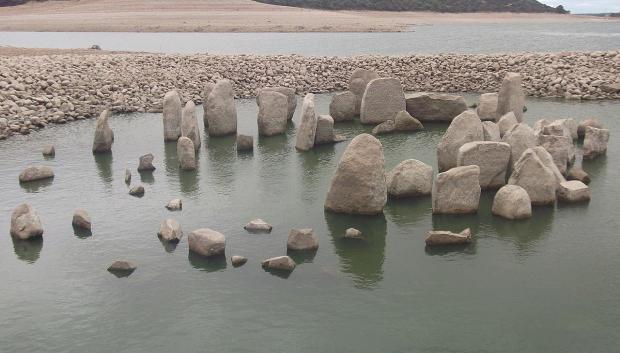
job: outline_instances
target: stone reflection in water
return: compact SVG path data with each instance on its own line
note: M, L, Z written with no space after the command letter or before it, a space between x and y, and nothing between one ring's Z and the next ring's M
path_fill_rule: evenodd
M404 198L395 198L389 197L384 212L392 222L400 226L413 225L428 218L432 213L431 206L431 196L420 196L422 197Z
M81 227L78 227L74 225L72 225L72 226L74 233L74 234L77 238L84 239L89 237L92 236L92 232L90 229L86 229Z
M236 135L228 135L230 136L216 137L208 137L205 144L207 150L208 170L215 183L215 187L222 188L222 191L229 190L234 184L234 170L233 165L237 158L236 147Z
M333 174L334 168L325 166L335 157L335 148L334 144L328 144L324 145L316 145L312 150L296 153L297 157L301 163L301 169L303 172L301 176L301 184L303 192L300 196L305 200L314 201L317 196L323 197L322 193L319 192L319 187L320 181L325 178L330 181Z
M169 177L178 175L179 171L179 163L177 155L176 146L177 148L177 142L165 142L164 145L164 166L167 176Z
M25 191L29 193L36 193L44 191L51 185L53 184L54 178L48 178L46 179L38 180L26 182L20 182L19 184L21 188Z
M171 242L163 240L161 238L159 239L164 249L167 253L173 253L176 249L178 245L178 242ZM190 262L193 266L192 260L190 258Z
M181 169L179 172L180 191L186 196L191 196L199 191L199 167L194 170L186 171Z
M318 251L318 249L314 249L316 250L299 251L293 250L287 250L287 256L291 257L295 262L298 266L299 265L303 263L312 263Z
M138 173L140 177L141 182L145 184L149 184L151 185L155 183L154 171L139 171Z
M599 180L605 178L606 169L607 163L607 155L600 155L596 159L586 160L582 160L582 167L589 175L592 180Z
M43 237L38 237L36 238L27 240L23 240L12 238L15 253L20 260L33 264L39 259L40 255L43 245Z
M532 218L521 220L507 220L500 217L493 217L489 222L496 232L499 237L511 240L515 245L519 255L525 256L535 252L537 243L552 231L553 219L554 219L555 207L551 206L534 206L532 210Z
M351 274L356 288L373 289L383 278L383 265L385 257L385 253L387 226L387 222L384 215L371 216L367 216L340 214L329 212L324 213L328 229L337 253L340 258L341 266L341 270L346 273ZM363 239L344 239L345 230L352 227L361 231L363 235Z
M221 271L227 268L227 262L225 254L221 256L205 257L201 256L191 251L189 251L188 259L192 267L201 270L208 272L212 272Z
M98 174L102 181L106 186L111 187L113 179L113 172L112 168L113 160L113 153L97 153L93 154L98 172Z

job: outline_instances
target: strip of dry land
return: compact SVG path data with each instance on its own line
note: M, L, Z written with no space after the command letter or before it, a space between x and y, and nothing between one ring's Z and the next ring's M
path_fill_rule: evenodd
M34 2L18 6L0 8L0 31L123 32L389 32L406 31L410 26L444 23L529 23L609 21L598 17L552 14L478 13L453 14L425 12L336 11L328 11L278 6L259 3L248 0L56 0L44 2Z

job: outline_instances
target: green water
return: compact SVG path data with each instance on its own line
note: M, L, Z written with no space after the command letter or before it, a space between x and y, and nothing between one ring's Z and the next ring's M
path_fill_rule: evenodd
M233 138L207 138L199 154L199 169L194 172L179 172L174 144L164 145L161 118L157 113L114 116L111 122L116 138L112 156L94 156L90 153L94 119L54 127L0 142L0 352L473 352L614 352L620 343L620 209L619 102L570 103L529 99L526 120L531 123L539 118L598 117L612 130L608 155L583 165L592 177L592 202L582 205L535 208L532 220L512 222L490 216L493 192L483 192L479 214L468 216L432 216L430 198L389 201L382 217L357 217L324 213L323 204L332 174L347 142L302 153L295 151L293 123L285 136L259 139L254 154L237 155ZM207 226L227 235L226 256L239 254L250 258L245 267L233 268L229 262L207 262L189 255L186 235L177 247L164 246L156 236L160 222L167 217L177 218L185 232ZM415 158L436 166L435 148L446 126L428 126L424 132L381 137L388 170L404 159ZM261 270L260 260L285 254L288 230L302 227L313 227L321 242L317 253L294 257L299 266L286 279ZM30 202L39 212L45 231L43 242L14 242L9 235L10 213L20 202ZM471 226L476 241L467 248L427 251L423 242L427 231L434 228L458 231ZM140 154L154 153L156 172L141 179L147 191L143 198L130 197L123 179L126 166L134 169L134 182L141 180L135 171ZM53 166L56 176L53 182L20 187L16 177L23 167L34 162ZM253 100L238 101L240 133L256 134L256 107ZM93 217L93 236L75 235L70 222L74 210L82 206ZM129 278L118 279L105 270L114 259L130 259L139 267ZM257 216L274 225L272 234L247 234L242 226ZM369 129L353 122L337 125L336 130L350 138ZM345 228L358 227L367 238L356 243L342 239ZM163 206L172 198L183 198L183 212L168 212ZM56 159L44 160L39 151L48 142L56 146ZM328 113L329 95L316 96L318 113Z

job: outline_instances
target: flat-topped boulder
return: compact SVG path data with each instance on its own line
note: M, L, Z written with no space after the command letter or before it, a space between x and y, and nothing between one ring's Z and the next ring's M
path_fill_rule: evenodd
M468 228L459 233L455 233L448 231L429 231L425 240L426 246L441 246L458 245L462 245L471 243L472 239L471 232L469 228Z
M482 124L484 140L485 141L500 142L501 140L501 136L498 124L495 123L491 121L483 121Z
M111 117L111 113L107 110L104 110L97 119L92 149L93 153L106 153L111 151L111 148L114 141L114 134L112 130L109 125L109 118Z
M498 93L485 93L480 96L476 111L481 120L486 121L497 121Z
M307 151L313 148L316 136L317 118L315 108L315 101L314 94L308 93L304 98L302 106L301 119L300 125L297 130L296 143L295 147L299 150L303 151Z
M193 143L195 150L199 150L201 143L200 131L198 126L198 122L196 114L196 109L195 105L193 101L188 101L183 109L182 113L181 132L181 136L189 138Z
M432 191L433 177L433 168L430 166L418 160L410 159L400 163L387 174L387 191L390 196L400 198L430 195Z
M502 137L510 130L515 126L519 124L518 120L513 112L508 112L500 117L497 123L498 127L499 127L500 135Z
M354 138L345 150L338 164L327 195L324 206L326 210L341 213L374 215L382 213L387 200L387 188L385 178L385 162L381 143L374 136L367 134L361 134Z
M336 93L332 98L329 108L329 112L335 122L345 121L349 121L354 119L359 113L359 109L357 106L358 100L357 96L353 92L349 91L343 91L345 92ZM359 102L361 105L361 98Z
M178 139L177 146L177 158L179 162L179 167L183 170L195 170L197 165L195 149L192 140L184 136Z
M273 227L269 224L261 219L254 219L244 226L244 229L248 231L248 232L259 233L259 232L270 233Z
M203 104L205 105L205 113L206 125L209 136L222 136L237 133L237 112L234 99L234 92L232 84L229 80L219 80L208 94L208 96Z
M41 237L44 231L37 211L30 204L24 203L15 208L11 216L10 235L14 238L21 240L27 240Z
M481 189L489 189L498 188L506 184L506 173L511 154L511 148L509 144L500 142L482 141L473 141L465 144L459 148L457 159L457 166L477 165L480 169L479 181Z
M81 229L88 230L90 231L92 226L92 222L90 217L88 213L83 209L77 209L74 213L72 220L72 226Z
M423 122L450 122L456 117L467 110L467 104L462 96L449 94L420 92L406 95L406 109L409 114Z
M603 129L604 125L598 119L594 118L589 118L583 120L579 122L578 127L578 137L581 138L585 137L586 127L591 127L599 129Z
M259 97L262 92L276 92L285 95L287 99L287 120L292 120L297 106L297 99L296 92L294 88L278 86L276 87L265 87L260 90L257 96L257 103L260 107Z
M480 171L480 167L473 165L468 166L456 167L445 172L439 173L433 185L432 198L432 210L434 214L462 214L475 213L478 211L481 188L479 183Z
M288 120L288 98L283 94L273 91L269 91L261 90L261 92L257 98L259 109L257 121L259 135L266 136L272 136L285 133Z
M139 157L139 164L137 170L140 172L148 171L152 171L156 169L153 164L154 156L153 154L149 153Z
M600 129L588 126L585 129L585 135L583 145L583 159L593 159L597 157L606 153L610 134L608 129Z
M498 102L497 113L499 117L509 112L513 112L517 118L518 122L522 122L523 118L523 111L525 104L525 95L522 88L522 78L520 74L508 72L505 76L502 81L498 95Z
M279 256L281 257L276 257L265 260L261 262L262 269L268 270L293 271L296 266L296 264L293 259L288 256Z
M319 246L319 242L318 237L314 234L313 229L307 228L309 229L292 229L289 233L287 244L287 250L300 251L316 250Z
M173 90L166 93L163 100L163 113L164 139L166 141L176 141L181 136L182 114L182 105L180 97L176 90Z
M570 181L566 181L561 183L557 193L558 199L559 201L572 203L581 202L586 202L590 200L591 196L590 191L588 186L582 182L577 180L572 180Z
M451 121L450 125L444 134L437 148L437 154L439 171L445 171L457 165L457 157L459 148L466 143L474 141L483 141L484 139L482 124L475 112L471 111L465 111Z
M167 218L160 224L160 228L158 232L158 237L163 241L171 243L178 243L182 237L183 233L180 224L175 219Z
M51 167L38 165L34 165L26 167L20 174L19 177L19 182L23 183L41 180L50 179L54 178L54 173Z
M331 143L340 142L346 139L344 136L334 134L334 121L332 117L328 115L320 115L317 120L317 124L315 136L315 145L323 144L327 144Z
M372 135L385 134L399 132L412 132L420 130L424 128L421 122L411 116L408 112L403 110L397 113L394 119L388 120L376 126L372 131Z
M494 198L492 206L492 214L511 220L531 218L532 212L531 200L526 190L517 185L506 185L499 189Z
M511 156L510 163L511 169L514 164L521 156L526 149L537 146L538 140L533 130L527 125L523 123L516 124L502 137L502 142L508 143L511 147Z
M224 255L226 242L224 235L214 230L207 228L202 228L190 232L188 236L189 250L192 252L204 257L211 257Z
M397 113L406 109L406 105L405 98L402 86L399 80L395 78L378 78L369 82L362 99L360 114L360 120L362 124L379 124L388 120L394 119Z
M556 177L551 169L546 166L541 160L534 149L528 148L521 156L514 166L513 172L509 179L508 184L521 186L527 192L530 198L532 205L543 205L554 204L556 197Z

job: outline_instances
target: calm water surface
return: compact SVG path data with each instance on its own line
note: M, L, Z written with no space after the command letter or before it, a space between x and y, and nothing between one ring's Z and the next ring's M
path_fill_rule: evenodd
M370 54L383 54L387 55L433 53L489 53L615 50L620 49L620 21L601 20L592 22L535 24L529 23L484 24L443 24L412 27L411 31L399 33L97 33L63 32L0 32L0 45L41 48L84 48L97 44L108 50L138 51L172 53L255 54L349 55Z
M358 217L323 213L323 202L335 167L348 142L300 153L295 150L293 123L285 137L260 138L253 154L236 155L234 138L207 138L200 152L197 172L179 172L174 144L163 144L161 114L115 115L111 122L116 138L112 156L93 156L90 151L95 120L81 121L0 142L0 351L7 352L314 352L612 352L620 343L620 221L618 217L620 186L619 102L570 103L529 99L526 119L531 123L539 118L598 117L612 130L608 155L583 165L592 177L592 201L586 205L536 208L531 220L512 222L490 216L493 192L483 193L479 214L468 216L432 216L430 198L388 202L384 217ZM188 255L186 236L175 248L161 244L156 235L160 222L168 216L179 220L185 232L207 226L227 235L227 256L238 254L249 257L249 263L238 269L225 262L208 262ZM388 169L410 157L436 166L435 148L446 127L429 125L422 132L381 137ZM294 257L299 265L287 279L261 270L260 259L284 254L289 228L313 227L321 242L317 253ZM10 213L20 202L30 202L38 209L45 231L43 242L14 242L9 235ZM429 229L459 230L471 226L476 241L464 249L426 251L423 240ZM133 176L147 187L144 198L130 197L122 176L127 165L135 170L139 155L154 152L157 170L151 175ZM21 187L16 178L22 168L33 162L52 166L57 174L53 182ZM240 132L256 135L256 107L253 100L238 101ZM93 217L93 236L75 235L71 225L72 212L83 206ZM105 270L117 258L134 260L139 267L130 277L119 279ZM258 216L275 225L272 234L246 234L244 223ZM370 129L355 123L337 124L337 131L350 138ZM358 243L343 240L344 229L352 226L361 229L367 239ZM169 212L163 207L170 199L183 198L183 212ZM43 160L40 150L48 142L56 145L56 159ZM319 113L328 112L329 95L316 96Z

